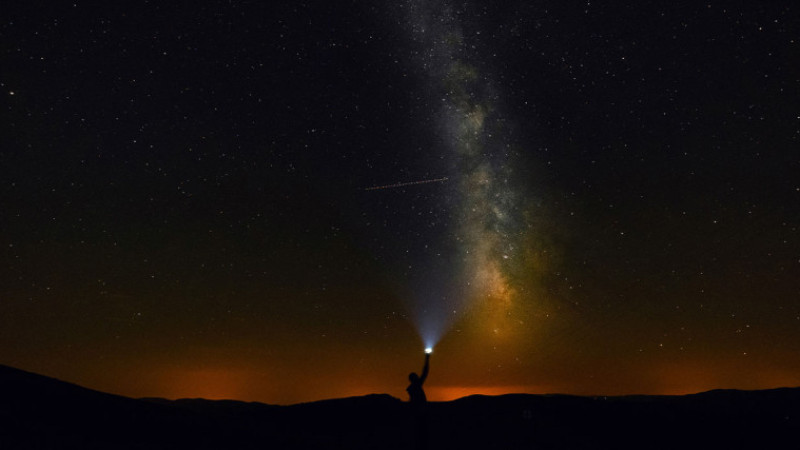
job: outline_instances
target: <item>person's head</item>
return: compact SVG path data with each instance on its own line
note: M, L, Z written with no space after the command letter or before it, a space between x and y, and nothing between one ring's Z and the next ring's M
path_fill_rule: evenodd
M410 373L408 377L410 382L415 383L419 382L419 377L416 373L412 372L413 373Z

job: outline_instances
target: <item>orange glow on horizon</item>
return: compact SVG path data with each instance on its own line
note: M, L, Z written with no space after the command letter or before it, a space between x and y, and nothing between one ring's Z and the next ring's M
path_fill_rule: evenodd
M507 394L541 394L549 392L546 387L533 385L508 385L504 386L431 386L425 390L429 401L449 401L473 395L480 395L495 396Z
M160 396L172 399L185 398L202 398L214 400L229 399L246 400L253 395L253 385L262 385L266 382L261 376L252 371L223 368L204 368L200 369L189 369L171 370L161 375L157 381L157 388Z
M136 398L144 397L181 398L203 398L211 400L234 400L282 405L312 402L320 400L379 394L388 394L403 401L409 400L405 391L408 382L394 370L385 372L344 370L324 375L318 372L288 373L276 366L265 368L221 365L210 366L160 366L148 368L140 367L141 371L115 374L115 386L94 377L58 377L89 388ZM640 371L638 376L624 378L614 374L590 380L583 378L566 378L542 374L538 384L460 384L456 381L459 373L448 372L448 366L432 368L430 381L425 387L427 398L435 402L450 401L473 395L498 396L508 394L561 394L583 396L666 395L682 395L699 393L715 389L732 389L753 390L800 386L800 375L792 372L776 370L733 370L735 364L729 361L704 363L700 362L677 364L652 371ZM109 376L109 372L104 370L103 376Z

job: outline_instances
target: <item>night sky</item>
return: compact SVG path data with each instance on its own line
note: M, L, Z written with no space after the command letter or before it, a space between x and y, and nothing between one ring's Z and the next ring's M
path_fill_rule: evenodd
M426 388L429 399L444 400L474 393L679 394L718 388L756 389L800 385L800 52L796 7L790 2L599 2L523 1L281 2L222 0L205 2L10 2L0 18L0 363L118 394L133 396L231 398L281 404L383 392L405 399L408 372L421 370L424 346L436 343Z

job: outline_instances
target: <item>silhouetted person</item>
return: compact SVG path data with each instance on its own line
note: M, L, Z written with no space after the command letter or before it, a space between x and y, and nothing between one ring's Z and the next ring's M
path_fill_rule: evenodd
M417 406L424 405L427 401L422 385L426 379L429 371L429 364L430 354L426 353L424 366L421 377L414 372L410 373L409 376L410 385L406 389L409 395L409 400L411 404Z
M410 385L406 389L409 395L409 400L416 424L416 448L423 450L428 448L427 444L428 440L428 431L425 407L427 402L426 396L422 386L428 375L430 354L426 353L424 366L421 377L413 372L409 374Z

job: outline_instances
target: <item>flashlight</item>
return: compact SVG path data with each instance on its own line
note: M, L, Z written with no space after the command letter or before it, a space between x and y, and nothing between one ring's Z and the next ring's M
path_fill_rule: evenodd
M432 347L428 347L424 349L426 354L431 354L432 352Z

